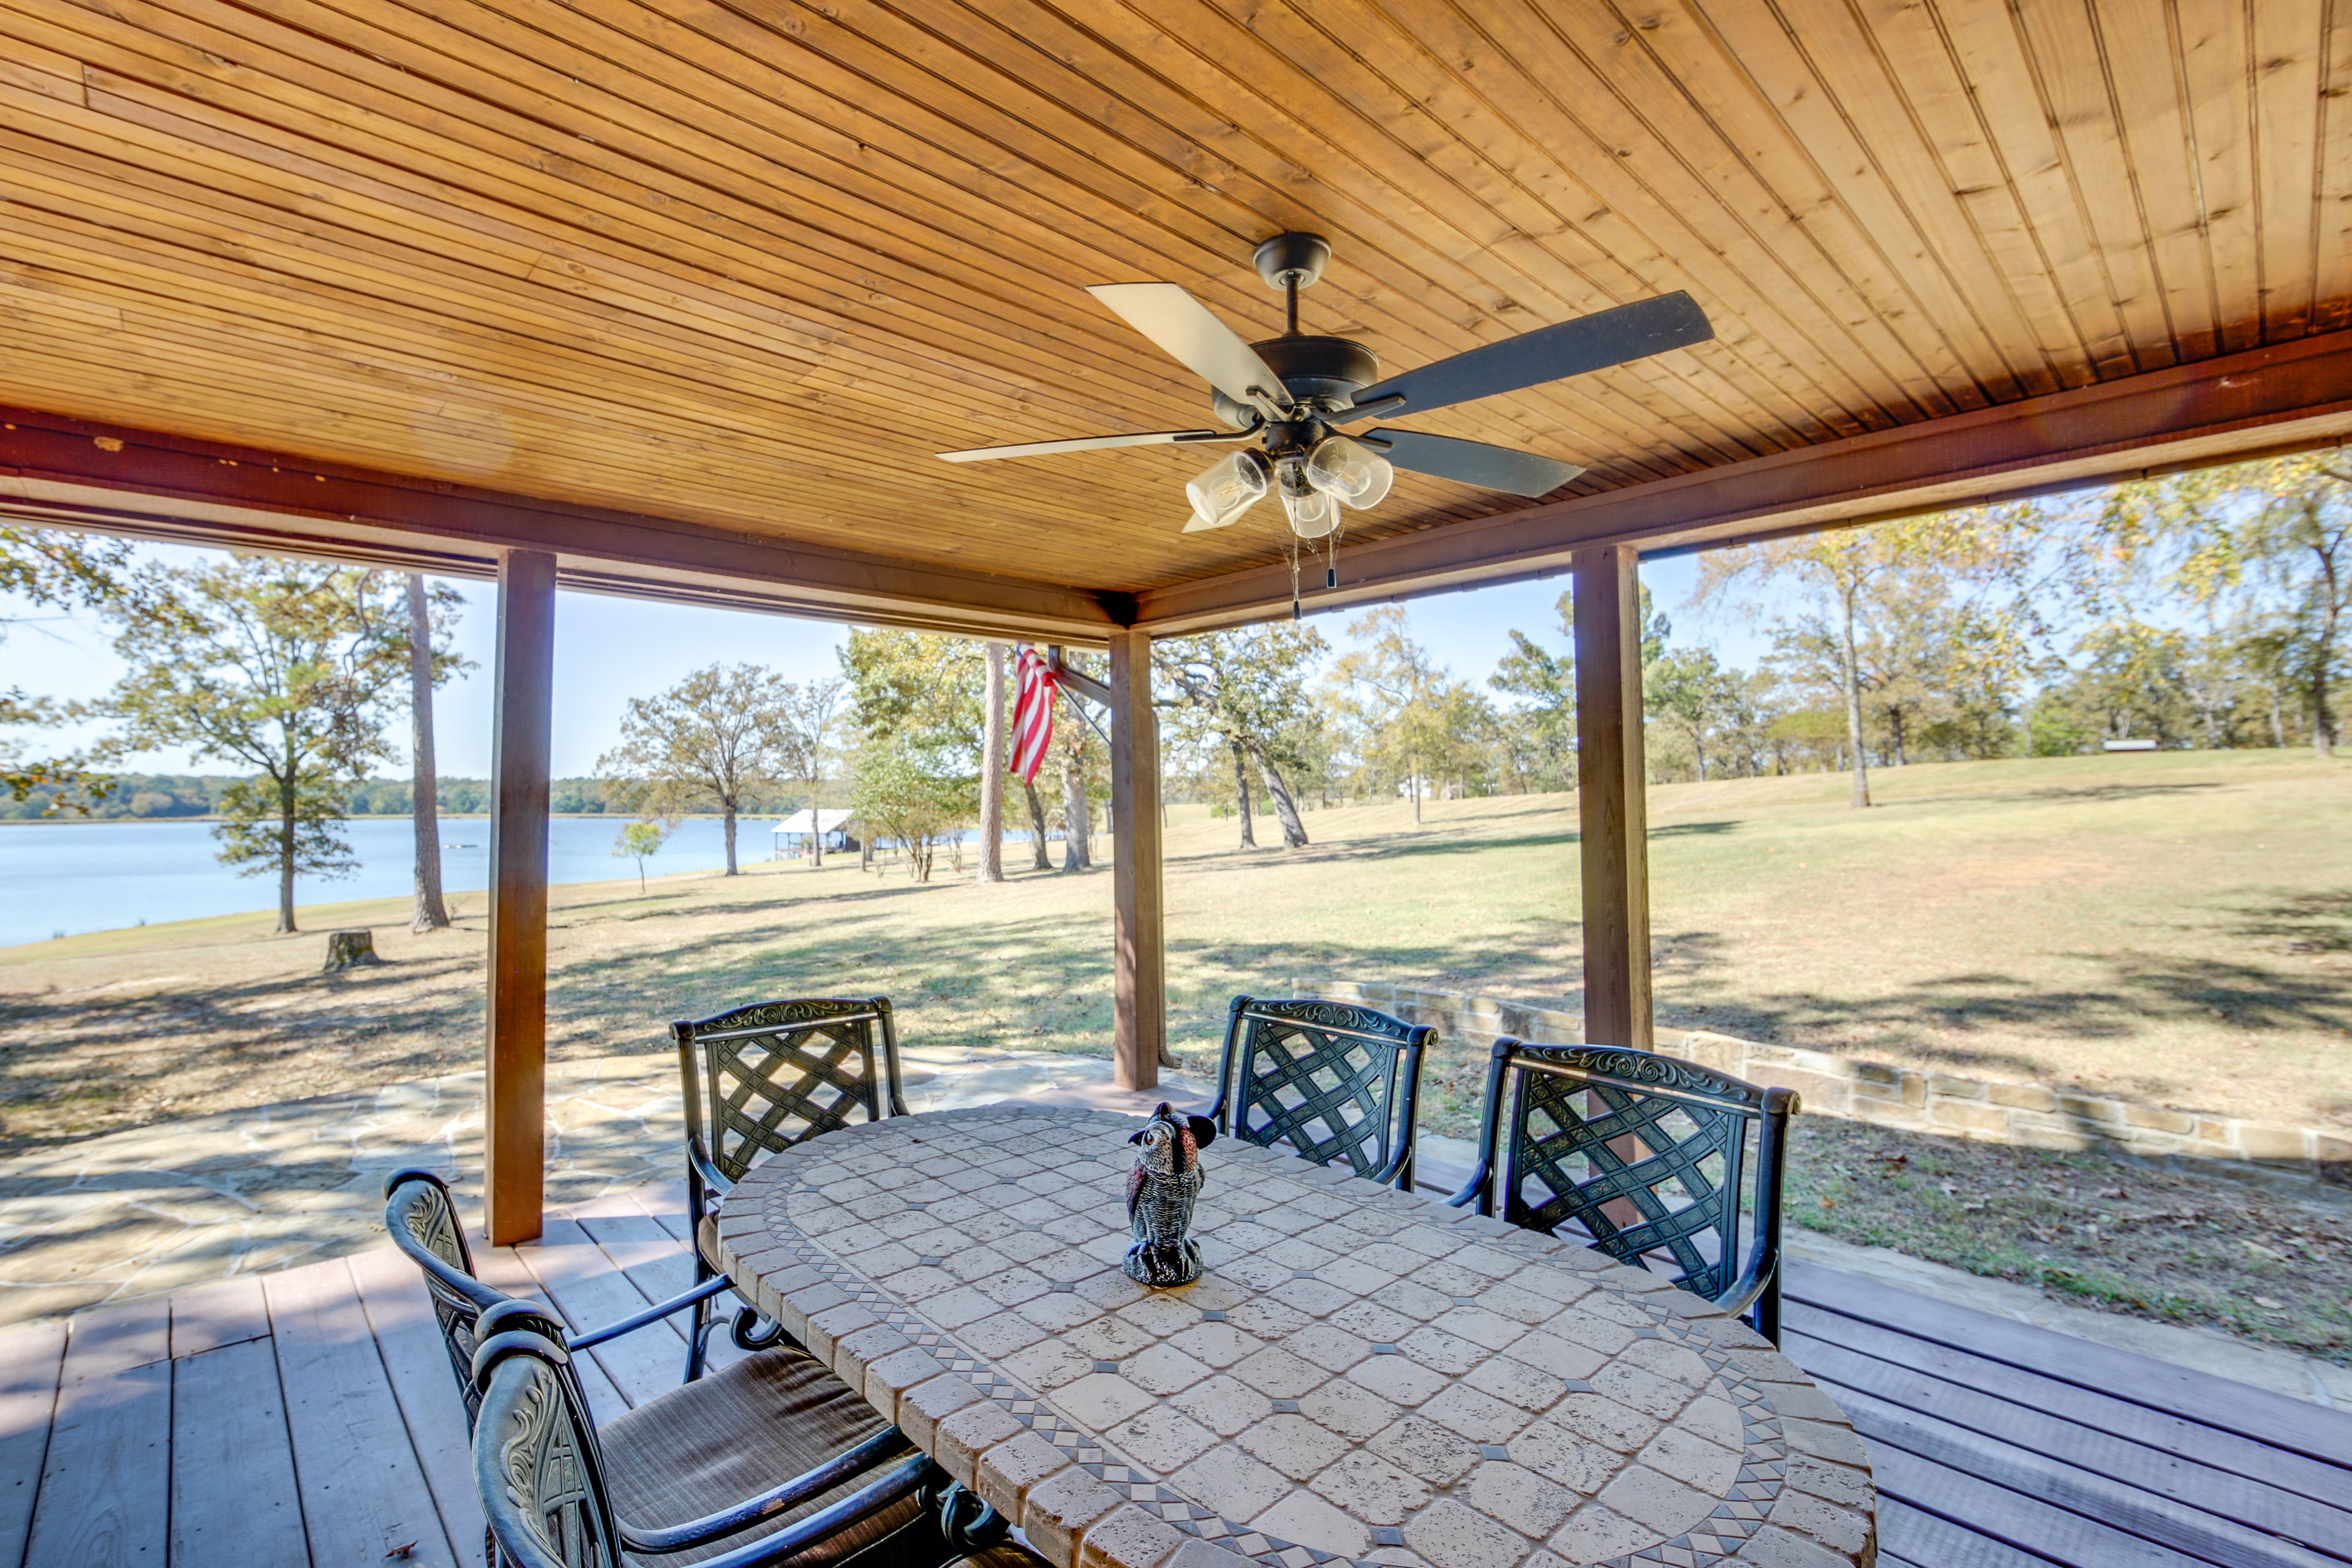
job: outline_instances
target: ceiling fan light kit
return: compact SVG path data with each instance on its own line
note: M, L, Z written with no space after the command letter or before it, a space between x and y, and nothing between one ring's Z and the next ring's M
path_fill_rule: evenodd
M1278 338L1248 343L1178 284L1151 282L1093 286L1089 294L1211 385L1214 415L1234 433L1213 429L1153 432L1028 442L939 454L958 462L1132 447L1225 441L1255 443L1220 458L1185 486L1193 510L1185 532L1228 527L1270 489L1279 489L1291 534L1294 571L1297 541L1337 542L1340 504L1368 510L1387 498L1397 468L1530 498L1549 494L1585 470L1540 455L1411 430L1379 428L1350 438L1335 426L1377 415L1412 415L1545 384L1709 340L1714 331L1696 301L1680 292L1633 302L1493 342L1384 380L1374 351L1351 340L1299 333L1297 294L1320 279L1332 258L1330 243L1318 235L1295 232L1276 235L1257 245L1252 259L1263 281L1285 293L1286 331Z

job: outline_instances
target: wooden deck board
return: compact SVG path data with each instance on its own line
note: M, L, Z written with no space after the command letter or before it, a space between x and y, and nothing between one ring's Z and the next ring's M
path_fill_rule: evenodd
M64 1321L53 1321L25 1325L0 1336L0 1568L21 1568L50 1439L68 1327Z
M2101 1392L2342 1468L2352 1468L2352 1420L2334 1411L2250 1385L1906 1292L1866 1279L1795 1262L1790 1268L1789 1290L1796 1299L1934 1342L1950 1345L2062 1382ZM1828 1276L1825 1293L1808 1285L1815 1276Z
M1927 1414L2032 1453L2297 1542L2352 1542L2352 1511L2168 1453L2063 1416L2058 1400L2021 1404L1792 1331L1783 1344L1860 1419L1849 1390L1909 1412Z
M266 1336L237 1341L172 1361L170 1562L183 1568L308 1568L310 1561L288 1424L271 1344Z
M415 1539L408 1563L475 1563L481 1539L460 1403L425 1296L405 1259L383 1249L0 1335L0 1568L212 1568L382 1563L384 1552ZM1878 1467L1883 1568L2341 1568L2352 1559L2352 1469L2325 1456L2352 1450L2352 1418L1824 1270L1791 1269L1786 1349L1848 1407ZM682 1289L692 1276L681 1194L665 1184L580 1205L521 1248L477 1247L480 1274L499 1289L548 1300L581 1329L606 1322ZM611 1352L636 1401L675 1384L684 1356L677 1328L632 1334ZM593 1354L580 1364L601 1420L630 1406ZM2264 1440L2263 1421L2276 1415L2286 1447ZM720 1330L713 1361L739 1356ZM2243 1407L2214 1408L2232 1390Z
M380 1568L391 1554L406 1548L403 1561L421 1568L454 1568L458 1561L436 1509L345 1258L265 1277L277 1356L295 1453L313 1568ZM479 1547L472 1542L463 1555L469 1564Z
M348 1259L407 1431L445 1531L462 1562L469 1560L468 1542L483 1539L484 1520L472 1474L470 1439L450 1358L428 1298L421 1289L414 1265L389 1247L356 1255Z
M2189 1563L2242 1568L2339 1568L2352 1557L2352 1469L2337 1457L2352 1452L2352 1416L1995 1316L1915 1296L1859 1278L1799 1264L1790 1271L1783 1348L1844 1406L1871 1453L1882 1495L1881 1538L1890 1559L1933 1568L2179 1568Z
M169 1494L171 1367L168 1356L169 1301L162 1298L95 1310L73 1323L65 1352L56 1409L26 1555L26 1568L142 1568L168 1558L166 1529Z

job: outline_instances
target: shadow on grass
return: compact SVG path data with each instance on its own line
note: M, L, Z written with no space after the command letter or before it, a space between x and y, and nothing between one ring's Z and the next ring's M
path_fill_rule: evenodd
M2352 952L2352 889L2335 892L2273 895L2273 902L2238 909L2239 921L2231 928L2240 935L2274 942L2288 952Z
M2152 1021L2206 1022L2242 1029L2352 1031L2352 996L2334 976L2307 979L2246 963L2105 953L2066 954L2106 968L2112 979L2105 985L2053 988L1998 972L1966 972L1928 979L1876 994L1840 997L1769 990L1729 958L1710 932L1680 932L1654 942L1660 977L1696 997L1711 1030L1766 1041L1790 1035L1840 1054L1865 1054L1870 1042L1840 1043L1838 1033L1883 1033L1913 1056L1957 1067L2006 1068L2041 1080L2063 1077L2063 1065L2031 1052L1969 1043L1970 1033L1990 1028L2029 1030L2059 1037L2120 1038L2137 1033Z
M2147 798L2158 798L2233 788L2234 784L2210 781L2105 784L1983 792L1946 792L1881 798L1874 795L1873 809L1896 809L1927 805L1948 806L1957 802L1986 805L2052 803L2094 804ZM1877 777L1885 778L1884 769Z
M1318 861L1352 864L1439 856L1475 855L1486 851L1572 847L1580 844L1580 833L1571 826L1554 833L1522 834L1510 837L1450 835L1444 826L1427 826L1377 838L1312 843L1299 849L1282 850L1278 841L1250 850L1225 848L1170 860L1170 870L1226 869L1239 858L1245 864L1278 865ZM1732 833L1742 826L1737 819L1671 824L1651 828L1646 836L1653 841Z

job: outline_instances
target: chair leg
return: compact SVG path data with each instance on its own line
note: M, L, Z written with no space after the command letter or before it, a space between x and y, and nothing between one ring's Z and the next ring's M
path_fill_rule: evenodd
M1780 1289L1777 1268L1757 1299L1753 1309L1754 1325L1758 1332L1777 1347L1780 1341Z
M710 1302L716 1298L706 1298L694 1304L688 1337L688 1354L683 1382L689 1383L698 1380L705 1369L709 1337L716 1323ZM699 1286L716 1277L697 1247L695 1285Z

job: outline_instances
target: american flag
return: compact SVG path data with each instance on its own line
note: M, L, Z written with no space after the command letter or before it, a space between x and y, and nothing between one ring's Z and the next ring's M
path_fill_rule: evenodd
M1035 647L1024 645L1019 648L1010 773L1025 784L1032 784L1042 765L1053 735L1053 706L1056 685L1044 657Z

